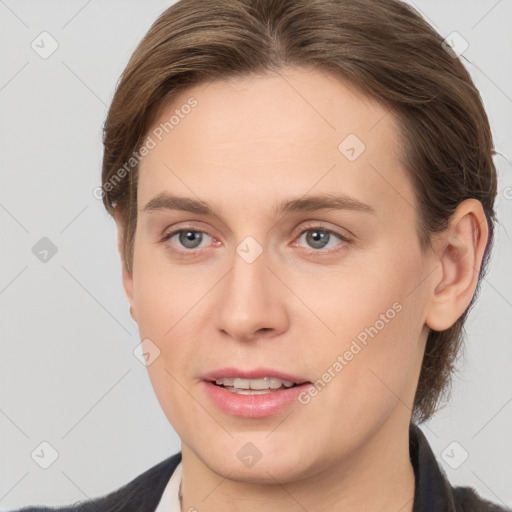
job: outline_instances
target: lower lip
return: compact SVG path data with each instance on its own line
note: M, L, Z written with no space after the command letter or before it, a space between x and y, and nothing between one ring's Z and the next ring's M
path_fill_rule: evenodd
M215 405L224 412L236 416L255 418L270 416L279 412L289 406L298 399L298 396L313 384L306 383L289 388L264 394L250 395L243 395L228 391L221 387L210 382L204 381L205 389L208 396Z

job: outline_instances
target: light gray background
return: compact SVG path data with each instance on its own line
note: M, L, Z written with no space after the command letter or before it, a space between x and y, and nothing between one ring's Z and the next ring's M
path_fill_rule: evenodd
M179 449L179 440L158 405L144 366L132 355L139 338L122 289L113 222L91 192L100 184L101 128L117 80L133 49L160 12L173 2L166 1L88 0L0 0L0 180L0 296L1 318L0 397L0 511L31 504L64 504L108 493ZM444 37L456 30L469 42L464 61L480 90L492 124L496 147L501 155L496 157L499 174L498 212L500 220L491 271L483 285L480 299L467 324L468 341L449 405L422 428L452 483L472 486L489 499L512 506L512 399L510 319L512 315L512 245L510 235L512 223L512 2L508 0L444 1L416 0L415 4ZM43 30L49 32L60 46L48 59L42 59L30 46ZM58 451L58 459L47 469L42 469L30 455L45 440ZM32 253L32 248L44 236L54 243L59 251L44 264ZM458 469L452 469L443 456L452 463L464 456L464 449L470 456Z

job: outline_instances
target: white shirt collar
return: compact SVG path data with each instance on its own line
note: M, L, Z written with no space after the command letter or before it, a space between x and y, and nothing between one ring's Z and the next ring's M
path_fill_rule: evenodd
M181 509L179 497L179 493L182 477L182 463L180 462L174 471L166 486L156 509L155 512L181 512Z

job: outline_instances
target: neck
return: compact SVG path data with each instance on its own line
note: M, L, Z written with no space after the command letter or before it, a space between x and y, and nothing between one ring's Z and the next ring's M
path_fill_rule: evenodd
M413 512L415 477L409 456L409 423L402 418L400 425L390 420L368 438L365 443L349 456L320 471L311 471L307 477L284 485L276 481L266 484L232 480L229 476L223 477L212 471L187 448L183 446L183 494L182 511L192 511L206 508L211 512L253 511L263 512L279 510L285 512L302 512L306 510L321 510L325 512L344 510L372 512Z

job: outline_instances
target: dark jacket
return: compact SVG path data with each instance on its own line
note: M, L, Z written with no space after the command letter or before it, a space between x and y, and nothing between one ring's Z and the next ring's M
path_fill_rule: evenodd
M511 509L501 507L485 500L477 495L474 489L467 487L452 487L438 464L425 436L417 426L411 423L409 433L410 458L415 474L415 481L414 512L512 512ZM66 512L152 512L156 509L165 488L175 468L181 460L181 453L177 453L152 467L121 488L103 497L94 500L77 503L69 507L62 508L28 507L18 512L56 511Z

